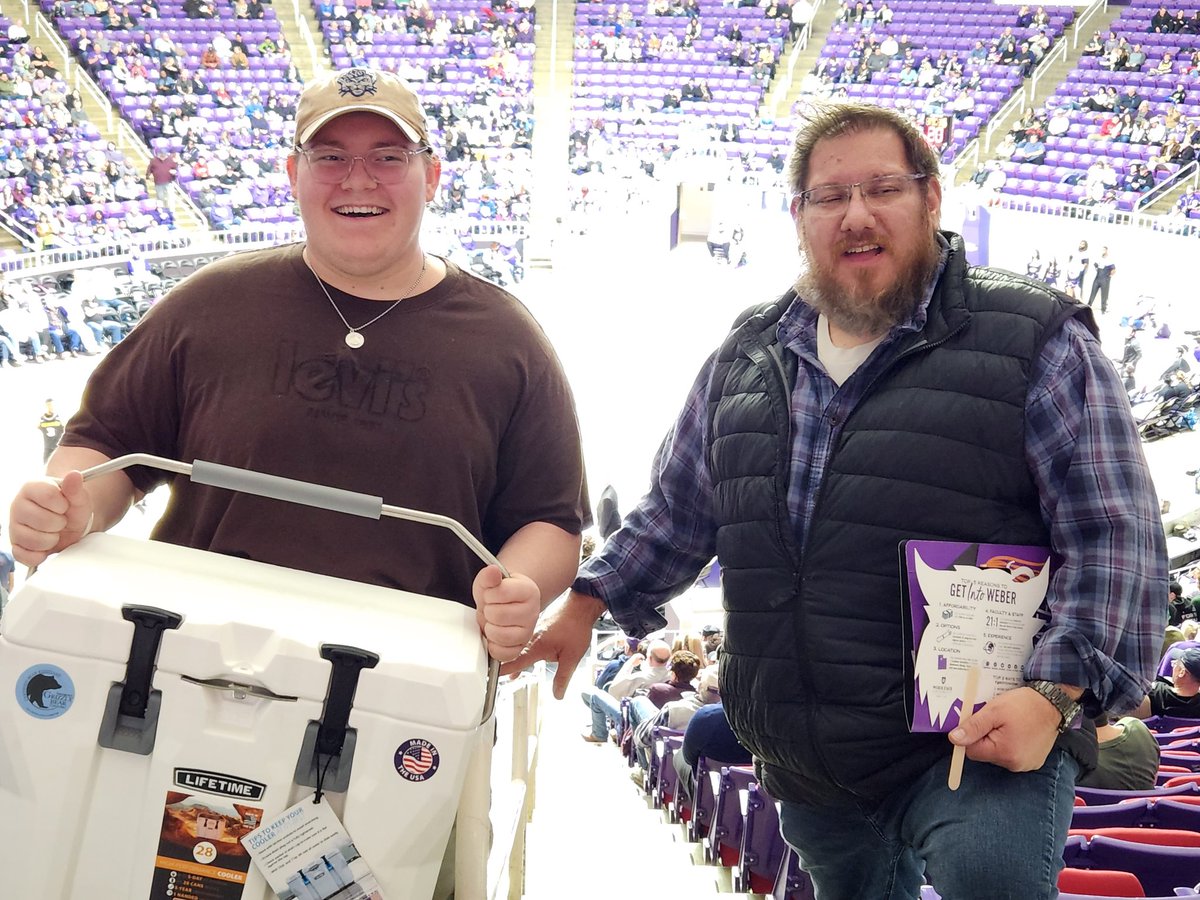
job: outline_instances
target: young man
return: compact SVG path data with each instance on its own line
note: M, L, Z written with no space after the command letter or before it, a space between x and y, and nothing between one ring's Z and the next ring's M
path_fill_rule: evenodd
M781 802L781 826L824 900L913 900L926 876L945 900L1054 897L1077 774L1095 760L1095 740L1071 732L1082 700L1089 713L1135 708L1144 696L1164 625L1165 547L1154 491L1121 383L1101 349L1090 312L1045 285L1009 273L968 267L961 237L938 230L941 195L937 159L920 133L891 110L846 104L816 113L796 138L788 168L793 219L808 271L782 298L747 312L704 368L655 461L650 492L577 579L570 594L549 609L530 647L508 670L540 658L558 659L557 694L587 647L590 625L606 607L627 633L639 634L662 623L659 608L716 554L722 569L726 618L721 673L724 708L740 742L753 753L766 789ZM1000 694L951 735L910 734L905 709L898 545L908 538L1051 546L1058 559L1046 598L1052 618L1023 669L1027 684ZM952 746L964 746L967 761L959 790L947 790Z
M133 500L168 479L141 467L84 483L76 471L130 452L211 461L382 497L387 502L456 518L498 556L514 576L502 582L497 567L485 567L445 529L391 519L377 521L290 505L172 479L172 499L154 535L157 539L474 604L492 656L512 658L529 637L539 609L567 586L579 559L580 533L589 518L573 399L555 354L535 321L515 298L420 248L420 227L425 205L436 193L441 165L432 150L421 103L405 83L385 73L356 68L316 79L298 102L296 143L286 167L308 236L304 244L240 254L209 265L172 291L99 366L44 479L26 484L13 504L11 536L18 560L31 565L118 520Z

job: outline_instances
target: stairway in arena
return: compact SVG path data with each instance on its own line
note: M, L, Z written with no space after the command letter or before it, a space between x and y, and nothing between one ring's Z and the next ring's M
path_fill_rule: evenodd
M524 900L589 900L628 895L746 900L753 895L731 893L729 870L694 861L699 846L687 842L680 827L667 823L661 811L651 808L630 779L629 771L615 744L595 745L584 742L579 735L589 720L578 691L587 681L581 669L573 680L564 700L556 702L545 685L534 813L526 834L525 885Z

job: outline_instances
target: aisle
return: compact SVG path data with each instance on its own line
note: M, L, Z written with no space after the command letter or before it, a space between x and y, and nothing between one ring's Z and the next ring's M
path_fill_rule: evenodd
M578 672L564 701L555 701L547 685L543 693L543 713L534 816L527 833L525 900L561 900L565 897L587 900L630 894L649 896L686 896L690 900L715 896L727 900L739 896L728 893L728 874L717 868L692 862L692 845L686 842L679 827L666 824L661 812L650 808L628 776L628 769L614 744L593 745L579 738L588 718L578 691L588 680ZM724 873L724 893L719 893L719 881Z

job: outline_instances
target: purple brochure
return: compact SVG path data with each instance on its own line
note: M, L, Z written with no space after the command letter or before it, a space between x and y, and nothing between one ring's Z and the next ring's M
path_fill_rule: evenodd
M907 686L906 705L912 732L947 732L957 727L967 671L974 665L980 669L975 709L1002 692L1023 684L1023 668L1038 635L1050 619L1045 601L1050 575L1050 550L1044 547L913 540L901 544L901 561L906 604L904 661Z

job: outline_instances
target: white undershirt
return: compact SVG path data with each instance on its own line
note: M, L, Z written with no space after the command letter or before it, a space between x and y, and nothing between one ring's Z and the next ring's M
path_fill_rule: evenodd
M840 348L834 345L829 332L829 321L823 313L818 316L817 327L817 343L818 359L832 380L840 387L868 358L876 347L883 341L884 335L850 348Z

